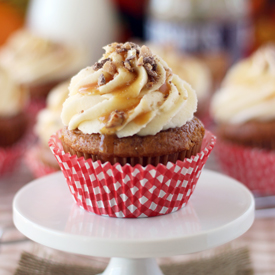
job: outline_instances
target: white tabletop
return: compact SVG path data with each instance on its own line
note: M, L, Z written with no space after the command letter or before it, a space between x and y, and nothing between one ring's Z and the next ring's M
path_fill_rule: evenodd
M104 217L89 213L76 206L74 202L61 172L56 173L34 181L22 188L14 198L13 207L13 217L16 227L25 235L36 242L59 250L92 256L109 257L126 257L133 258L160 257L178 255L196 252L224 244L238 237L248 230L254 221L254 199L249 190L234 180L220 174L204 169L195 191L186 207L174 213L162 216L150 218L130 219Z

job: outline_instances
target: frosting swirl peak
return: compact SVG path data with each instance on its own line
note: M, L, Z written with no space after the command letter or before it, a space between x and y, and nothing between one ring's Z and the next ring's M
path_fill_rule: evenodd
M28 96L27 91L20 87L18 83L15 82L15 81L6 69L0 66L0 80L1 90L0 111L0 116L6 117L9 116L13 116L19 113L25 108L28 101Z
M224 122L233 124L242 123L253 120L264 121L275 119L275 45L268 45L261 48L250 57L241 61L234 66L232 68L228 73L219 92L217 92L213 98L212 107L212 113L215 120L219 122Z
M69 130L78 129L87 134L99 133L104 134L115 134L119 137L131 136L135 134L140 135L154 135L160 131L170 128L180 127L193 118L193 114L196 110L197 102L197 97L191 86L177 76L172 74L172 72L161 58L152 54L148 47L144 46L140 47L136 44L128 42L124 44L114 43L104 47L106 52L100 60L93 66L82 70L76 76L72 78L69 88L69 98L64 102L61 116L63 123L68 126Z

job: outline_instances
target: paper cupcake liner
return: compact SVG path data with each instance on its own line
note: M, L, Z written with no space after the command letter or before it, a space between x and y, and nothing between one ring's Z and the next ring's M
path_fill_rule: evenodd
M2 175L6 173L10 173L14 171L14 170L18 168L18 164L22 159L24 154L29 146L35 141L35 137L29 129L28 132L17 142L13 145L8 147L0 147L0 175Z
M275 151L268 151L255 148L243 147L245 146L231 144L231 143L220 140L218 140L216 147L214 151L216 157L223 171L230 176L238 180L247 186L250 190L254 192L262 195L267 194L275 194Z
M37 115L39 111L46 107L46 100L44 99L35 99L31 100L27 108L32 120L33 120L34 123L36 120L36 115Z
M30 171L31 171L35 178L37 178L59 171L59 169L48 165L41 160L38 155L39 147L40 146L36 145L28 150L25 156L24 160Z
M152 165L142 166L138 164L133 167L129 163L122 166L117 163L112 165L108 162L103 164L99 161L94 162L90 159L85 160L84 157L79 157L64 152L59 138L60 130L56 135L50 136L49 145L58 162L65 177L73 198L80 207L96 214L113 217L124 217L128 218L149 217L161 215L176 211L183 207L188 201L194 190L202 169L205 164L207 159L215 144L215 138L210 132L206 131L201 152L194 156L188 159L174 163L168 162L167 166L159 163L156 167Z

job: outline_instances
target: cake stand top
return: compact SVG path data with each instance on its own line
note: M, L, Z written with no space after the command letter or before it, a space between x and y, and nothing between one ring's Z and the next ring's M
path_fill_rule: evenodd
M238 237L248 230L254 221L254 198L248 189L233 179L204 169L198 183L196 189L187 206L176 212L159 217L132 219L103 217L84 211L74 203L61 171L56 173L36 180L23 187L15 196L13 204L13 217L15 225L23 234L36 242L59 250L86 255L105 257L120 257L139 258L171 256L196 252L224 244Z

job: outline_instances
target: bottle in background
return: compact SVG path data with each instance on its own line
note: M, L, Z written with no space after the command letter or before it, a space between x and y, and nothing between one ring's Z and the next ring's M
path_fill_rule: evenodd
M71 43L78 43L84 45L88 49L90 56L90 63L94 62L102 55L103 51L102 47L116 40L119 31L118 28L115 8L111 0L31 0L27 16L27 27L35 33L60 42Z
M169 44L186 53L195 55L203 59L208 65L212 72L214 81L218 85L230 65L236 61L249 53L253 39L252 30L252 26L250 18L249 2L246 0L151 0L149 4L147 20L145 26L145 33L147 41L157 44Z

